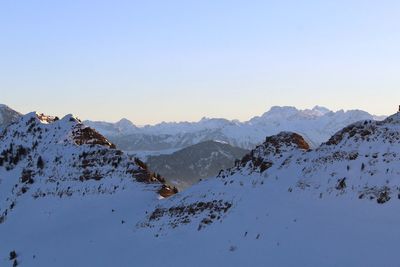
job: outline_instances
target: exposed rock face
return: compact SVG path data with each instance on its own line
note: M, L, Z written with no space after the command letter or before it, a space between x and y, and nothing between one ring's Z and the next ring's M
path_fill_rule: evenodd
M400 112L389 117L382 121L376 121L368 120L355 123L350 125L339 131L328 140L324 145L335 145L344 146L351 142L359 143L364 141L365 142L376 142L381 140L384 142L394 143L400 140L400 133L397 128L400 123Z
M183 192L159 207L155 212L158 223L153 220L148 221L150 227L159 227L163 228L178 227L173 223L178 220L182 226L194 218L184 216L185 220L174 218L167 209L179 206L184 210L189 209L200 200L228 202L234 207L246 199L254 199L258 204L264 198L262 190L255 190L259 187L269 186L273 192L304 194L310 194L319 199L338 197L361 200L369 200L382 205L399 198L400 194L400 168L398 164L400 153L400 115L396 114L383 121L372 121L368 120L350 125L337 133L326 143L313 150L301 136L295 133L283 132L266 138L265 142L254 149L241 160L236 162L235 167L223 171L218 175L218 179L201 182L198 186L193 186L187 193ZM200 214L205 215L205 213L197 213L192 217L201 218ZM259 195L249 197L253 192Z
M228 174L232 174L238 171L246 170L257 171L262 173L271 167L273 163L276 158L282 158L285 154L290 153L294 151L308 151L310 147L303 137L298 134L289 132L282 132L277 135L273 136L267 137L264 143L258 146L253 150L242 158L240 161L236 161L235 167L226 171L221 172L218 176L225 176Z
M268 147L274 147L275 149L275 153L279 153L283 149L291 148L292 147L304 150L306 150L310 149L310 145L306 142L302 136L296 133L286 132L282 132L275 136L267 137L265 143Z
M169 186L165 185L163 185L161 189L157 192L163 197L166 198L171 196L177 193L178 193L178 191L174 186L173 188Z
M94 130L88 127L76 127L74 130L73 135L75 143L79 145L85 144L94 145L99 145L106 146L112 149L116 148L114 144L110 143L106 138Z
M160 176L148 170L147 166L126 155L96 131L84 125L70 114L60 120L56 117L46 116L42 114L31 113L24 116L6 128L0 138L0 167L9 172L12 177L14 172L20 173L19 179L9 184L9 191L2 191L1 201L5 201L8 205L1 205L0 212L3 221L22 195L28 194L35 199L51 196L63 197L63 196L99 194L113 194L125 188L128 184L143 183L149 184L155 193L162 192L164 197L172 195L177 192L168 186L162 184L166 181ZM12 178L8 178L6 173L6 177L0 177L0 182L7 180L9 183Z
M146 266L164 266L171 255L185 259L170 265L223 266L309 266L395 266L398 262L398 239L400 235L398 206L400 202L400 124L396 115L382 122L367 121L355 124L340 132L329 142L310 150L302 137L286 132L268 138L232 169L223 171L219 177L205 180L167 199L158 199L156 192L167 195L172 191L155 182L140 183L136 175L126 174L128 162L122 158L115 168L101 163L118 155L106 144L76 144L70 131L46 133L45 127L58 127L59 121L44 125L34 125L31 130L39 140L37 145L28 146L24 135L16 135L13 146L5 146L4 167L0 169L0 189L1 207L9 207L7 218L0 226L1 245L0 260L9 265L10 251L16 251L18 262L32 266L53 266L55 259L67 266L81 266L126 266L134 262ZM62 165L70 170L69 156L96 151L100 147L111 151L103 157L85 155L89 162L71 161L87 165L85 169L97 168L100 174L111 174L98 180L92 179L82 181L64 175L65 171L51 160L54 154L63 155ZM59 181L58 195L38 196L30 195L37 189L50 189ZM146 170L145 163L133 158L132 170ZM50 142L53 151L43 150L42 143L53 138L60 141ZM48 173L55 173L59 170L53 181L46 179ZM19 195L15 202L6 202L15 196ZM11 132L3 141L13 138ZM31 157L33 165L26 165ZM37 151L42 158L36 157ZM82 192L79 188L89 189Z

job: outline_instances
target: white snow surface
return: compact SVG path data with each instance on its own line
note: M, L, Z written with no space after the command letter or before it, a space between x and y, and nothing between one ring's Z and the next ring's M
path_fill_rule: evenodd
M74 194L61 197L50 195L34 199L29 191L17 199L15 206L0 227L0 262L2 266L11 266L12 262L8 260L8 253L13 250L17 251L19 266L398 266L398 243L400 239L399 191L400 177L400 115L396 114L381 122L368 120L350 125L336 134L327 142L314 149L306 149L288 132L274 136L255 149L232 169L224 171L217 177L203 181L187 190L167 199L158 200L151 189L152 185L122 182L127 187L112 194ZM9 172L0 166L0 184L1 208L7 201L7 196L17 182L21 171L15 168ZM102 180L98 181L90 180L90 185L80 182L79 187L103 184ZM47 186L48 182L35 182L32 186ZM60 133L63 141L66 132Z
M18 120L19 117L22 116L21 114L15 111L6 105L2 104L0 104L0 131L2 131L6 126L14 121Z
M70 114L61 119L32 112L24 116L17 122L9 126L0 138L0 266L12 266L13 262L8 260L8 253L15 247L20 247L17 260L20 266L78 266L84 262L74 264L66 258L71 256L75 249L80 250L89 244L102 250L101 246L96 246L96 236L108 238L108 230L112 225L105 215L105 210L111 213L111 209L104 209L112 206L119 207L115 214L127 214L118 218L118 225L122 224L121 220L128 220L137 213L141 213L145 209L146 205L158 200L161 184L155 181L143 183L137 181L135 177L145 171L119 150L114 149L108 141L81 123ZM45 255L53 255L49 258L40 258Z

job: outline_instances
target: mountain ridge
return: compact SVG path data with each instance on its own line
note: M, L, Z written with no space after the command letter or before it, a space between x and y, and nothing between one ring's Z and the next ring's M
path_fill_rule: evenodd
M0 132L7 126L11 123L17 120L18 118L22 116L22 114L12 109L6 105L4 104L0 104Z
M287 106L285 107L274 106L262 115L254 117L248 121L244 122L240 122L236 120L231 121L224 119L210 119L204 118L197 122L184 122L162 123L152 126L136 127L131 131L123 132L119 131L109 132L113 124L108 124L107 130L103 128L101 123L86 122L91 126L102 132L120 148L127 151L144 150L153 150L180 149L203 141L212 140L221 140L227 142L232 145L246 149L250 149L262 142L265 136L277 134L281 131L291 131L299 133L303 136L315 147L324 142L335 132L351 123L362 120L376 118L376 117L364 111L358 110L351 110L347 111L341 110L334 112L323 107L317 106L311 109L300 110L294 107Z
M226 123L229 124L240 124L244 123L249 122L253 119L262 117L272 113L286 113L290 110L293 111L293 114L298 113L312 115L317 117L325 115L328 113L339 113L356 112L360 112L367 113L378 120L384 119L388 116L384 115L374 115L366 111L359 109L351 109L347 110L341 109L334 111L322 106L316 105L310 109L299 109L294 106L272 106L269 110L258 116L254 116L247 120L242 121L235 119L217 118L203 117L197 121L163 121L158 123L152 124L137 125L127 118L123 118L118 121L114 122L90 120L84 120L83 123L90 123L87 125L93 125L96 123L105 123L109 125L114 125L118 124L122 121L126 121L133 125L135 130L143 130L158 127L158 129L164 126L171 126L181 125L190 127L190 126L203 123L217 122L218 120L222 124ZM173 132L169 131L167 129L167 133L175 133ZM123 134L130 133L129 131Z
M206 250L214 259L228 265L240 266L246 263L255 266L261 266L278 264L285 266L345 266L349 264L356 266L373 266L382 261L384 265L395 266L397 252L393 247L400 232L395 226L400 219L394 212L399 204L400 186L400 169L398 163L400 159L400 114L398 113L380 122L369 120L358 122L348 126L334 134L327 142L312 150L302 137L295 133L283 132L266 138L263 144L254 149L233 167L220 173L216 179L205 180L156 207L138 226L166 240L174 240L172 235L179 235L184 232L193 232L205 239L215 242ZM193 246L203 247L205 243L195 238L192 234ZM212 264L212 260L202 259L200 264ZM219 249L221 256L211 253ZM186 253L193 255L193 250L187 249ZM379 246L375 246L374 240L379 240ZM315 255L310 251L319 251Z
M21 117L6 128L0 136L0 165L5 171L4 175L9 179L2 179L2 198L6 198L8 205L4 205L0 211L1 221L5 220L20 198L23 198L25 194L38 198L50 196L70 196L74 194L83 195L94 193L114 193L123 183L122 178L133 183L138 182L149 184L155 184L154 191L163 194L168 193L169 188L161 183L165 182L162 177L148 171L147 166L134 159L131 159L121 151L116 149L114 145L94 130L84 125L76 118L70 114L60 118L32 112ZM103 181L108 185L101 189Z
M7 219L0 226L1 244L4 250L0 251L0 259L7 266L9 252L15 251L19 262L31 266L88 266L128 266L134 264L146 266L246 266L280 265L285 266L374 266L378 265L395 266L398 258L397 244L400 231L397 227L400 217L396 212L399 202L400 186L400 113L381 121L365 120L351 124L336 132L324 143L313 149L300 134L286 131L266 137L262 143L238 161L234 167L224 170L216 177L204 180L186 190L166 199L156 199L154 184L126 183L126 190L117 190L115 194L94 194L85 197L79 194L35 198L29 195L30 190L21 195L30 200L18 199ZM8 172L3 165L0 169L1 184L0 191L9 186L7 180L19 178L20 173ZM96 185L94 193L103 180L91 179L78 184ZM34 126L31 131L39 135L40 131ZM180 257L180 261L166 260L175 257ZM31 127L23 123L25 131ZM3 207L7 200L0 200ZM29 219L29 227L24 223Z

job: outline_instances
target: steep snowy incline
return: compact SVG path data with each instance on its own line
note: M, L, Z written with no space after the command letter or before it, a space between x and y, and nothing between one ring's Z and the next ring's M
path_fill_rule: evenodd
M398 243L400 236L399 194L400 176L400 115L396 114L381 122L369 120L353 124L338 132L325 143L314 149L297 133L284 132L266 138L264 142L236 163L235 167L221 172L216 178L205 180L184 191L169 198L157 201L154 193L156 185L127 182L126 189L114 194L98 194L46 197L34 199L25 193L16 203L14 208L0 228L0 258L6 266L12 263L8 259L8 253L15 249L20 265L33 266L398 266ZM107 178L80 182L86 185L102 183ZM0 177L9 177L3 175L8 172L1 170ZM1 185L7 184L3 178Z
M334 135L329 141L314 150L310 150L308 145L298 134L284 133L267 138L265 142L239 161L234 168L224 171L215 179L204 181L160 204L138 227L169 244L173 248L179 247L187 260L196 256L196 252L201 254L192 265L197 266L209 265L214 266L363 266L398 266L396 245L400 237L400 216L397 211L400 206L399 194L400 178L400 115L396 114L381 122L366 121L353 124ZM161 264L156 258L146 262ZM189 248L181 244L191 244Z
M3 104L0 104L0 132L8 125L13 122L19 119L22 115L18 112Z
M145 165L138 160L132 159L119 150L104 137L69 114L61 119L41 114L29 113L7 127L0 138L0 266L9 266L14 265L14 260L8 263L8 253L16 250L19 255L17 259L21 266L46 266L39 263L26 261L38 258L49 261L47 266L64 266L62 256L69 255L68 247L73 246L84 251L85 246L92 246L97 239L103 236L102 242L108 239L110 234L127 235L129 231L125 224L137 213L141 213L156 203L161 195L168 196L174 193L172 189L162 184L163 178L149 171Z

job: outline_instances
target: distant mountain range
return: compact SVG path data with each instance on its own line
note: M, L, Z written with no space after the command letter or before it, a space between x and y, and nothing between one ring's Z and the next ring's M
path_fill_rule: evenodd
M174 122L168 123L164 122L153 126L149 125L142 127L138 127L128 120L123 119L116 123L85 121L84 123L97 130L108 138L121 149L127 151L157 151L169 149L179 149L209 140L219 140L244 149L250 149L263 142L265 136L277 134L282 131L292 131L300 134L314 147L328 140L330 136L342 128L357 121L374 119L381 120L386 117L378 117L361 110L351 110L347 111L341 110L335 112L323 107L317 106L311 109L300 110L294 107L281 107L275 106L262 115L253 118L245 122L235 120L202 118L199 122Z
M190 243L190 248L185 249L185 255L200 251L206 255L213 255L211 260L200 257L196 266L377 266L395 266L397 262L397 252L393 245L397 242L400 232L397 226L400 216L395 212L400 202L400 164L400 112L380 122L368 120L349 125L335 134L325 143L314 149L297 133L284 132L268 137L233 167L222 172L216 178L205 180L159 204L141 225L149 231L163 237L169 248Z
M7 266L398 266L398 261L400 182L400 112L382 121L366 120L347 125L314 149L299 133L285 132L265 137L263 142L218 175L200 182L180 193L164 184L162 177L150 171L146 165L119 150L103 136L71 115L60 118L30 113L21 117L3 130L0 137L0 266ZM192 158L191 163L208 155L195 156L201 151L219 149L218 141L177 152L179 161ZM181 168L190 167L177 164Z
M300 110L293 107L273 107L261 116L253 118L247 122L231 121L224 119L210 119L204 118L198 122L191 123L185 122L162 123L152 126L137 127L127 119L123 119L116 123L84 121L84 124L92 127L104 135L121 150L130 151L131 156L138 157L148 164L152 170L161 174L172 184L182 189L192 185L202 179L217 175L220 170L232 167L235 161L240 158L250 149L263 142L266 136L273 135L283 131L292 131L301 135L312 147L316 147L321 143L328 140L335 132L351 123L362 120L380 119L366 112L358 110L333 112L323 107L317 106L312 109ZM5 105L0 105L1 128L23 116Z

